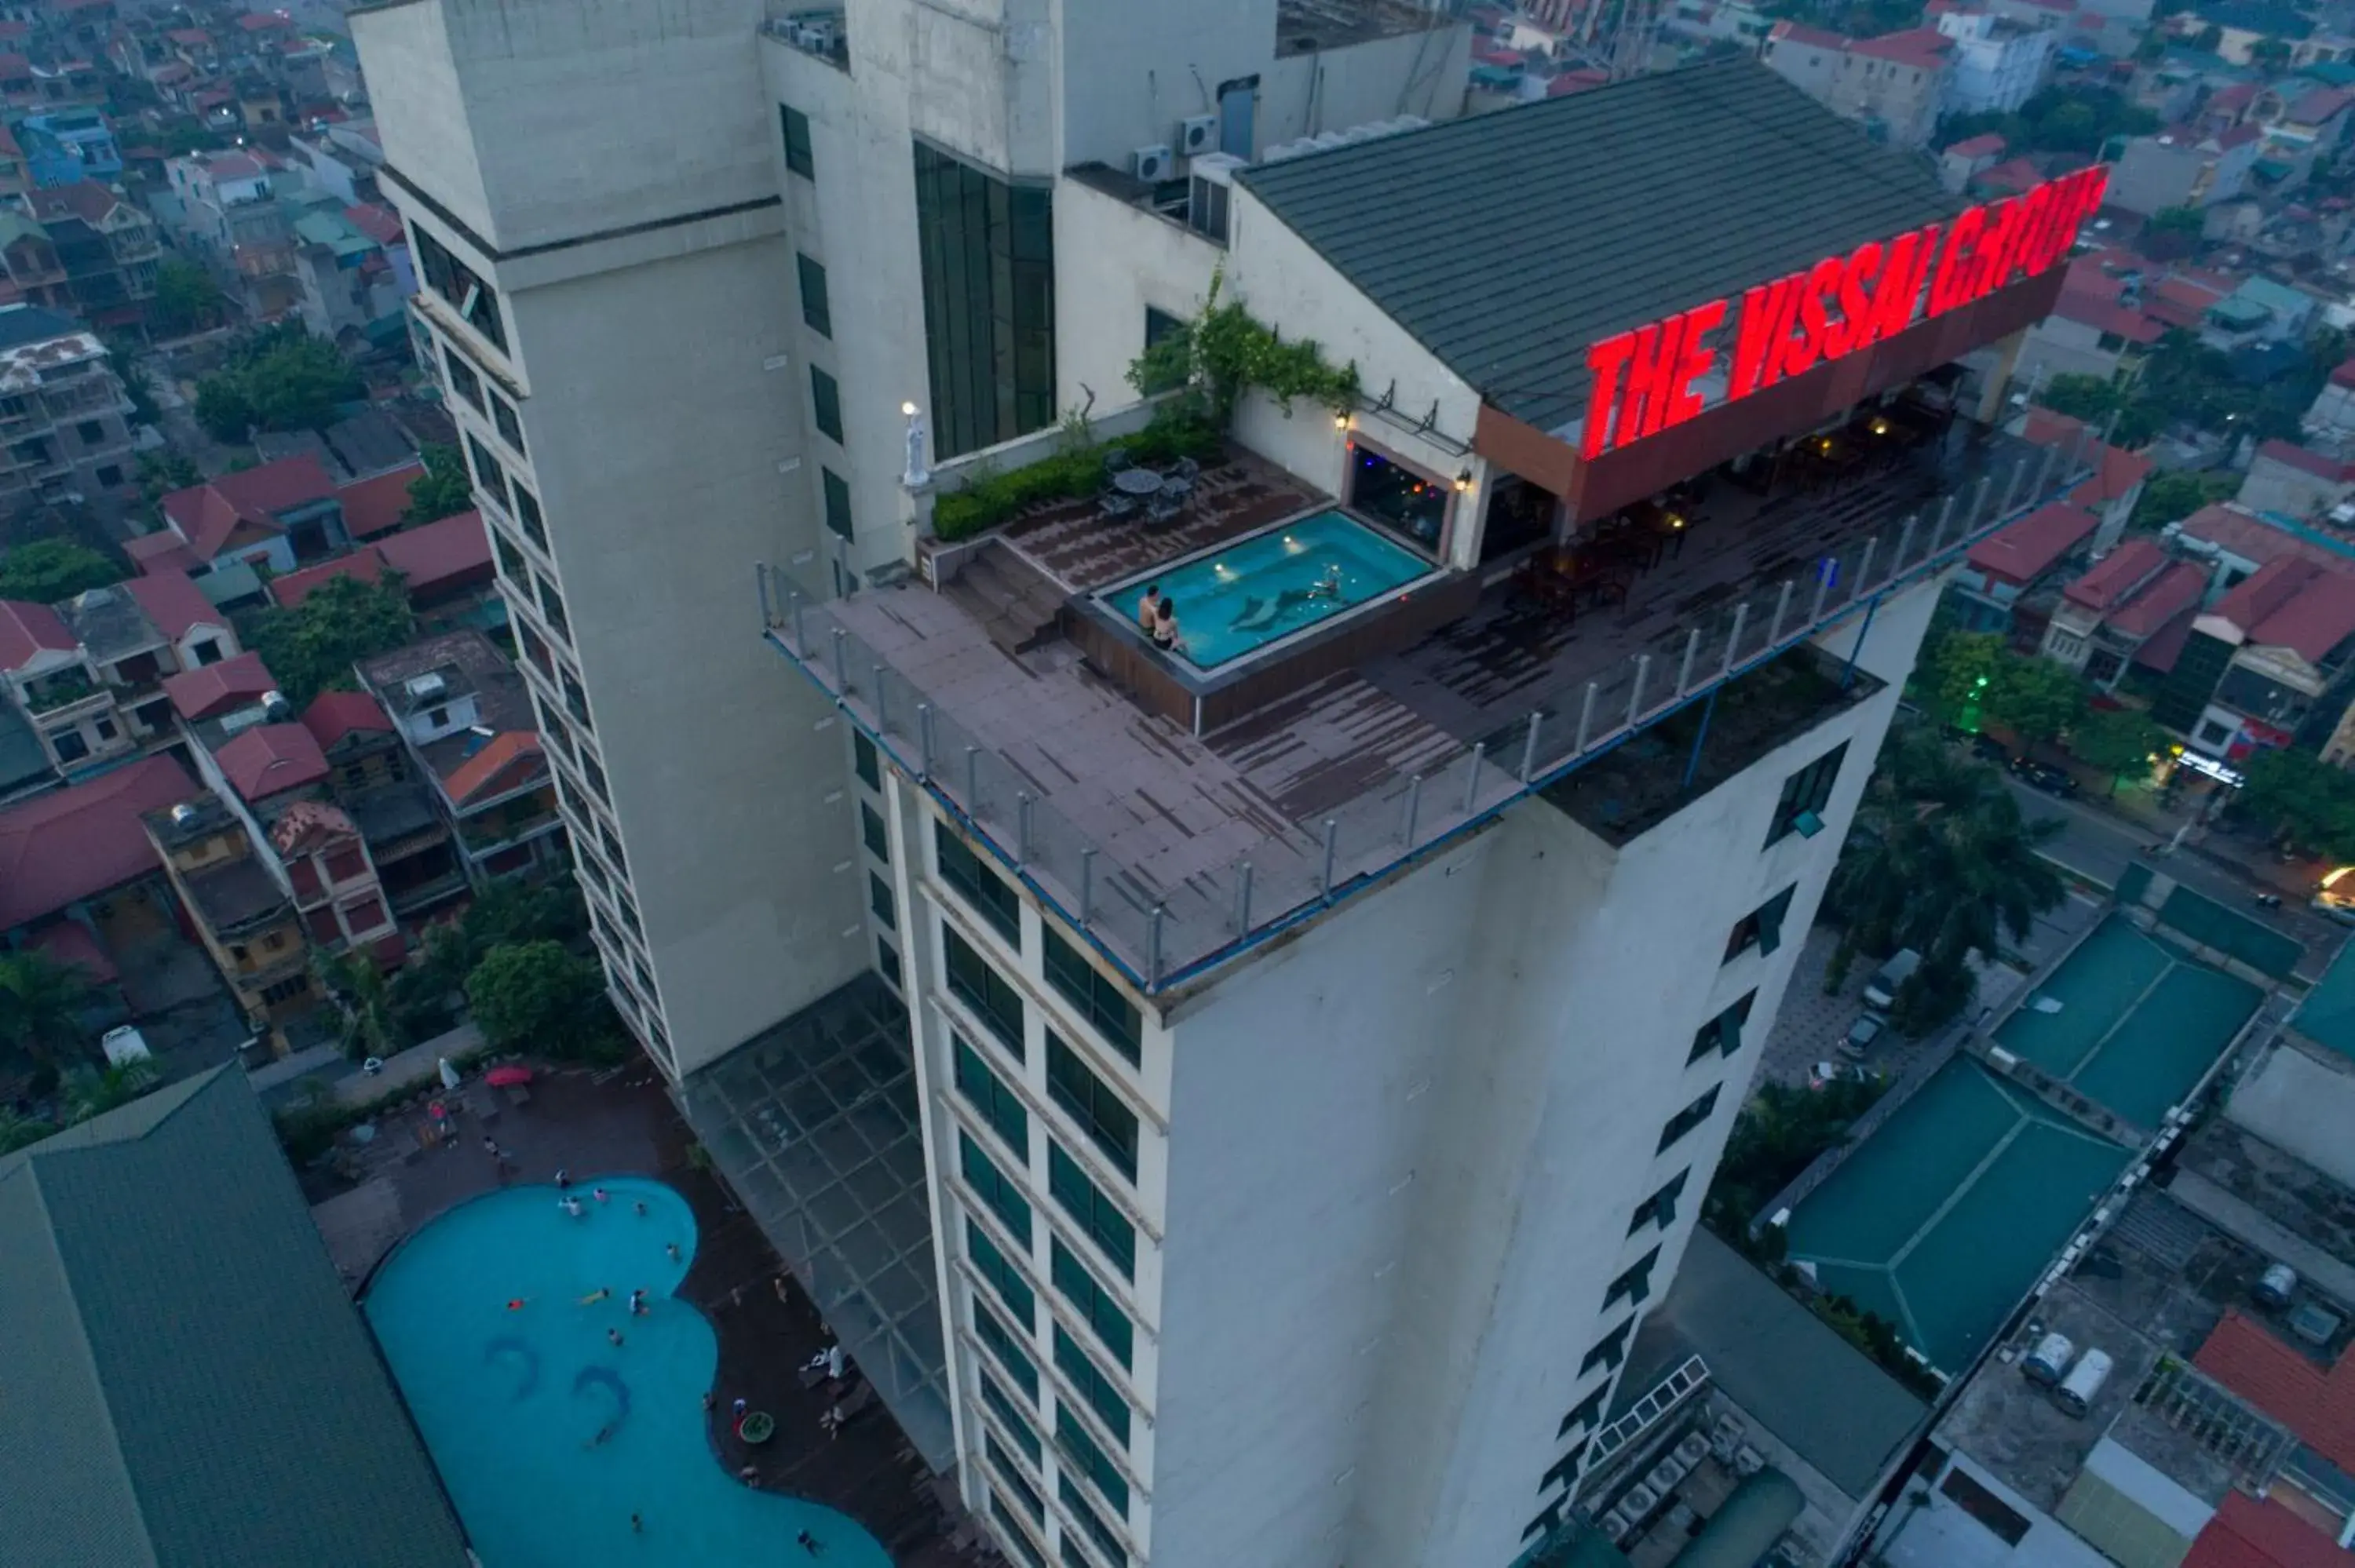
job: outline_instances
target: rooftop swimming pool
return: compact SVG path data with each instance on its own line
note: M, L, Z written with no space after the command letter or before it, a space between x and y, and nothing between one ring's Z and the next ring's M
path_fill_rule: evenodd
M381 1267L362 1306L485 1568L717 1568L814 1561L797 1541L805 1530L821 1544L826 1568L891 1568L888 1553L860 1526L828 1508L747 1488L726 1472L710 1448L701 1402L718 1364L715 1335L699 1310L672 1296L695 1255L696 1226L685 1199L658 1182L623 1177L605 1181L606 1203L576 1186L583 1214L568 1216L551 1186L514 1187L468 1202L411 1236ZM628 1296L645 1289L648 1312L632 1316ZM806 1441L815 1434L780 1434L774 1442Z
M1100 593L1098 600L1133 627L1143 594L1155 585L1173 605L1185 658L1197 668L1209 670L1324 622L1433 573L1433 564L1341 512L1330 510L1294 520Z

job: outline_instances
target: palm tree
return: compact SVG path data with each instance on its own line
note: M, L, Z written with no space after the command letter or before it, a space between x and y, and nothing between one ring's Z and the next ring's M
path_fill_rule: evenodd
M155 1086L162 1075L160 1067L151 1060L141 1058L101 1069L88 1065L76 1066L66 1073L62 1082L69 1123L79 1123L132 1102Z
M2057 819L2029 823L1995 769L1964 758L1925 728L1894 733L1870 781L1828 893L1828 905L1844 926L1834 969L1842 971L1857 953L1886 954L1906 947L1923 954L1923 965L1909 989L1937 1005L1905 1021L1916 1026L1943 1022L1968 1000L1966 958L1993 959L2003 938L2024 939L2036 916L2057 906L2065 894L2062 877L2037 848L2062 829Z
M357 952L317 958L316 969L345 1016L340 1044L347 1058L390 1057L401 1048L404 1037L398 1022L389 987L373 962Z
M36 951L0 953L0 1046L51 1065L77 1054L85 1036L79 1012L91 1001L91 986L81 971Z

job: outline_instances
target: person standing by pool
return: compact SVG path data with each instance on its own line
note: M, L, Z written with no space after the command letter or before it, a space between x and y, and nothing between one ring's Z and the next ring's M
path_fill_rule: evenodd
M1148 586L1139 601L1136 613L1139 630L1151 638L1156 632L1162 599L1157 583Z

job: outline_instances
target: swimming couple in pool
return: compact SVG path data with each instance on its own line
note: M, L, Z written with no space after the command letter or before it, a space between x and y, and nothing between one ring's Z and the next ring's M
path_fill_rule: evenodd
M1272 628L1295 609L1322 601L1337 601L1342 592L1341 570L1337 563L1305 588L1284 588L1272 600L1254 595L1247 598L1230 628L1234 630L1257 631ZM1138 603L1137 617L1139 628L1157 648L1167 652L1185 652L1185 642L1177 626L1175 599L1163 597L1157 584L1150 585Z

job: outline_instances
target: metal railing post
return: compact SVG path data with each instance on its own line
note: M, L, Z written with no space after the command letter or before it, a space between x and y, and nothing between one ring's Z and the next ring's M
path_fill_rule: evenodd
M805 599L796 588L791 591L791 615L794 635L794 651L797 656L806 660L808 649L805 622Z
M847 697L851 690L847 670L847 633L837 626L831 630L834 660L837 680L837 697Z
M889 735L890 722L885 666L879 662L870 666L870 673L874 682L874 701L877 713L877 726L879 734Z
M978 765L980 748L975 745L968 745L964 747L966 795L965 810L977 823L981 814L981 796L979 788Z
M1944 546L1946 529L1953 517L1956 498L1955 493L1950 492L1944 497L1938 518L1934 529L1929 555L1934 556Z
M1520 781L1525 784L1529 783L1535 771L1542 715L1541 711L1533 711L1530 716L1528 730L1526 734L1519 776Z
M1919 520L1919 514L1908 514L1902 524L1900 537L1891 567L1891 577L1892 581L1903 567L1905 556L1913 541L1913 537Z
M1250 915L1252 893L1253 869L1250 860L1242 860L1238 866L1239 875L1234 916L1236 936L1247 935L1251 928Z
M1809 624L1813 625L1822 620L1829 590L1838 573L1838 562L1837 557L1828 556L1817 566L1817 583L1809 617Z
M1702 637L1701 629L1695 627L1689 630L1676 688L1676 694L1681 696L1690 690L1693 668L1697 659Z
M1479 770L1485 756L1485 742L1476 743L1471 754L1462 812L1467 818L1471 815L1476 797L1479 779Z
M1989 519L1988 507L1992 493L1992 475L1980 477L1969 515L1970 519L1964 531L1966 535L1985 524Z
M1148 982L1156 986L1161 979L1163 947L1163 927L1166 912L1164 906L1157 905L1151 910L1148 935Z
M1586 686L1572 754L1573 758L1583 754L1588 747L1592 721L1598 696L1598 683L1590 680Z
M1081 850L1080 919L1082 928L1089 927L1092 918L1093 867L1095 858L1100 852L1094 846Z
M1420 797L1423 781L1423 774L1417 773L1410 776L1409 788L1404 800L1401 833L1401 847L1412 851L1419 811Z
M1026 790L1017 789L1017 865L1027 865L1030 858L1030 837L1034 798Z
M772 605L768 564L764 561L755 562L756 588L763 630L772 629L775 624Z
M2032 493L2033 497L2041 498L2048 494L2054 465L2060 457L2060 449L2056 446L2044 448L2044 455L2039 465L2037 477Z
M1730 631L1725 658L1720 673L1721 679L1729 674L1739 655L1739 648L1748 612L1748 603L1745 599L1736 609Z
M1865 591L1870 580L1870 575L1879 542L1877 535L1866 543L1851 588L1851 598L1861 596Z
M2009 516L2017 505L2019 489L2028 467L2028 461L2024 457L2015 461L2006 486L2004 502L1999 515Z
M1320 885L1322 896L1329 898L1331 895L1337 849L1338 819L1328 817L1324 821L1323 853L1323 864Z
M1651 654L1646 653L1637 655L1626 715L1626 725L1632 727L1642 710L1642 698L1651 662Z
M1764 652L1770 650L1779 643L1787 611L1795 588L1795 583L1786 579L1780 587L1775 609Z
M929 703L919 703L917 708L919 734L920 779L928 782L932 774L935 739L933 709Z

